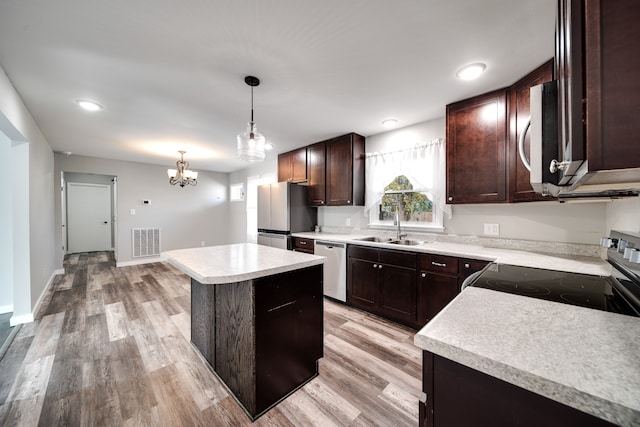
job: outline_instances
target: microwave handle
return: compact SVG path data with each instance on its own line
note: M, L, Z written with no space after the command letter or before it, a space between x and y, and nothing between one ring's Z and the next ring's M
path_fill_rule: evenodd
M526 157L525 150L525 141L526 135L530 127L531 123L531 118L529 117L519 137L518 144L518 152L521 160L523 164L530 173L531 171L531 166L529 161Z

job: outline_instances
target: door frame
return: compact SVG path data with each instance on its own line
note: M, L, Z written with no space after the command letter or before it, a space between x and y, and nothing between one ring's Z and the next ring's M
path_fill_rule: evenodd
M111 222L111 250L113 251L115 261L117 261L118 248L117 229L117 176L113 175L80 173L80 172L61 171L61 184L60 188L61 194L61 206L62 220L61 237L63 252L63 256L69 254L68 244L67 203L67 183L70 182L78 183L95 184L95 180L90 179L91 176L101 176L106 177L110 180L111 194L110 200L111 210L110 216ZM67 174L80 175L85 175L86 179L76 177L73 181L69 181Z

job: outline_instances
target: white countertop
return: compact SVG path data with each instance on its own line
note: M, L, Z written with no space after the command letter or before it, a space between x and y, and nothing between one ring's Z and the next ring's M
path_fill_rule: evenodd
M612 267L600 258L580 256L568 256L553 254L544 254L527 251L507 249L490 248L477 245L433 241L419 245L409 246L386 243L360 241L356 240L361 237L372 236L372 234L332 234L307 232L305 233L294 233L293 236L326 241L361 245L380 248L400 250L421 253L427 253L490 261L494 261L498 263L580 273L586 274L608 276L612 275Z
M526 297L479 288L466 289L433 319L415 336L414 343L421 348L590 414L623 426L640 426L640 318Z
M239 282L322 264L326 261L324 257L290 251L249 243L218 246L201 247L168 251L161 254L162 258L186 274L203 284L215 284Z

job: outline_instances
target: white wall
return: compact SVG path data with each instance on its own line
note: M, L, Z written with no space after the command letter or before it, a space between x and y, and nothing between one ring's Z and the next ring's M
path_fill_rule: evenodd
M13 288L14 279L13 270L13 217L12 200L13 196L12 185L2 185L0 188L0 200L3 207L0 212L0 314L13 312L13 299L14 295ZM12 157L11 139L2 132L0 132L0 158L11 161ZM13 179L12 172L10 167L0 168L0 182L11 184Z
M607 214L606 235L608 235L611 230L624 231L635 233L640 233L640 198L634 198L632 199L627 199L617 200L611 203L607 204Z
M55 240L54 197L51 182L53 178L53 154L52 150L2 68L0 68L0 129L12 142L10 164L15 171L12 183L13 197L9 200L3 198L3 206L10 206L13 212L14 306L13 324L31 321L34 307L56 271L54 244Z
M229 174L225 173L202 171L198 170L198 185L181 187L169 185L166 169L172 165L163 166L72 155L68 156L55 153L55 171L58 177L60 172L87 173L117 176L117 231L116 240L118 252L118 266L143 260L144 258L132 258L131 243L131 228L161 227L161 251L200 246L204 240L206 246L226 244L230 242L228 195ZM62 225L60 197L56 197L55 211L57 232L55 238L57 259L62 262ZM143 205L143 199L151 199L151 205ZM130 214L131 209L135 209L135 215ZM54 185L58 192L57 181Z

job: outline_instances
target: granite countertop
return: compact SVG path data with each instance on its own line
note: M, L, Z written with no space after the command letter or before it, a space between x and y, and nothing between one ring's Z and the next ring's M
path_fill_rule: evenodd
M470 287L462 292L415 336L414 342L418 347L580 410L622 426L640 426L640 318L483 289Z
M490 261L494 261L498 263L563 271L595 275L608 276L612 275L612 267L608 263L597 257L570 255L548 254L522 250L492 248L471 244L431 241L427 241L420 245L409 246L385 243L360 241L356 239L374 235L372 234L337 234L306 232L292 234L293 236L333 242L346 243L381 248L459 257Z
M162 258L186 274L203 284L215 284L239 282L322 264L326 261L324 257L279 249L250 243L217 246L201 247L168 251L161 254Z

